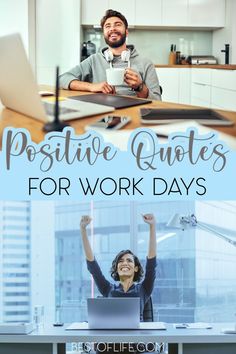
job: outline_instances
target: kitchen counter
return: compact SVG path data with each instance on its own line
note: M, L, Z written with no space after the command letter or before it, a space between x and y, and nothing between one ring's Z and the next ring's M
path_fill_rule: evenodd
M191 64L177 65L178 64L174 65L162 64L158 64L154 66L157 68L206 68L217 69L232 70L236 70L236 64L230 65L217 64L213 65L189 65Z

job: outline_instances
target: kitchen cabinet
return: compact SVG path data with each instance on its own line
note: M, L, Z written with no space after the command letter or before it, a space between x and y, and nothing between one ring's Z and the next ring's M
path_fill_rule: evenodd
M188 25L188 1L190 0L173 0L171 1L162 1L162 25L165 26L178 26L183 27Z
M191 84L190 86L191 80L191 69L187 68L182 68L177 70L179 70L179 85L178 103L183 104L190 104L191 102Z
M212 70L212 86L225 89L232 90L236 91L236 70Z
M206 107L210 107L211 105L211 86L199 83L192 83L191 88L191 104L194 105L198 105Z
M113 9L118 11L125 15L127 19L130 26L134 26L135 22L135 0L128 0L130 1L123 0L119 0L119 2L112 0L101 0L97 1L91 0L82 0L81 3L82 13L82 22L81 20L82 25L99 25L101 19L104 15L107 9Z
M160 27L165 28L177 27L220 28L225 25L225 0L145 0L121 0L118 2L115 0L101 0L97 1L91 0L81 0L82 12L82 25L90 25L99 24L101 18L109 7L110 8L119 11L125 15L130 26L153 27Z
M211 69L199 68L201 69L195 68L197 69L193 68L191 72L191 104L194 105L199 105L205 107L210 107L211 105Z
M227 109L236 111L236 70L212 70L211 101L211 107L216 108Z
M236 111L236 70L228 70L205 68L156 68L156 70L160 84L163 88L162 101L195 105L197 106L220 109L231 110Z
M199 105L207 107L230 110L236 110L236 70L205 69L192 69L191 99L191 104L195 105Z
M208 27L212 28L217 27L224 27L225 23L225 0L203 0L205 1L197 0L189 0L189 25L195 27Z
M149 0L146 2L142 0L136 0L135 5L135 25L140 26L161 26L162 24L162 0Z
M181 68L183 69L173 68L157 68L156 70L160 85L162 86L163 91L162 96L162 100L166 102L172 102L177 103L190 104L190 69L186 68L187 69Z
M225 0L162 0L162 26L169 27L188 27L219 28L224 27L225 23ZM147 4L147 1L144 3Z
M109 7L107 8L113 9L122 13L127 19L129 26L134 26L135 24L135 0L118 0L120 1L114 0L109 0ZM143 14L144 16L144 13Z
M214 87L212 87L211 98L211 108L216 108L220 109L231 110L236 111L236 91L231 91L231 90Z
M109 1L107 0L101 0L97 1L91 0L81 0L81 12L82 22L81 20L82 25L100 25L100 21L103 16L104 16L105 12L109 7Z
M177 102L178 104L178 98L179 90L178 85L179 87L179 69L158 68L156 71L159 80L159 84L161 85L163 91L162 96L162 100L166 102Z
M192 81L194 83L196 83L204 85L211 85L211 79L212 69L202 68L193 68L191 69Z

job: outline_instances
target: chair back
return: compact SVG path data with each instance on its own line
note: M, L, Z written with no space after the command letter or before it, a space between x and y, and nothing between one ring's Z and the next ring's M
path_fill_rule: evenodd
M153 322L154 320L153 311L153 307L152 300L151 296L150 296L144 307L143 314L143 321L146 322Z

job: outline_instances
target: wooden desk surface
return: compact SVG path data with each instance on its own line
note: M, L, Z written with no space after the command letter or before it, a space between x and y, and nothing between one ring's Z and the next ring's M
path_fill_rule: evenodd
M1 145L3 131L5 127L26 128L31 134L32 140L37 143L43 140L45 134L42 130L44 123L35 119L28 117L24 115L0 106L0 138L1 136L0 145ZM172 108L196 108L193 106L176 104L172 103L154 101L150 104L141 106L137 106L129 108L116 110L113 114L122 115L126 115L130 116L132 121L122 129L134 129L139 127L144 126L148 128L148 125L142 125L139 120L139 113L140 107ZM104 116L104 114L99 115L70 121L70 125L74 128L77 134L82 134L84 131L84 127L94 121L96 121L100 117ZM235 122L235 125L231 127L222 127L214 126L213 128L220 131L230 135L236 137L236 112L224 111L219 111L226 117ZM67 97L71 96L75 96L79 94L83 94L76 91L61 90L59 95ZM39 88L44 89L50 90L51 88L47 86Z

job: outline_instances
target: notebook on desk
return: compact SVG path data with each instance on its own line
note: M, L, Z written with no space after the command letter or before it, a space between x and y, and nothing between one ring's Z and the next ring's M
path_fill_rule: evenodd
M70 98L73 99L85 102L89 102L103 105L108 106L115 107L115 109L126 108L134 106L141 105L149 103L153 102L152 101L148 99L139 99L134 97L130 97L118 95L105 94L101 93L95 93L97 94L93 94L74 96Z
M41 120L45 122L54 120L54 102L42 102L38 92L38 88L25 52L21 38L19 34L12 34L0 38L0 98L4 106L13 110L34 118ZM59 111L59 116L62 121L86 117L87 116L96 115L113 111L114 107L86 102L80 102L65 98L60 102Z

